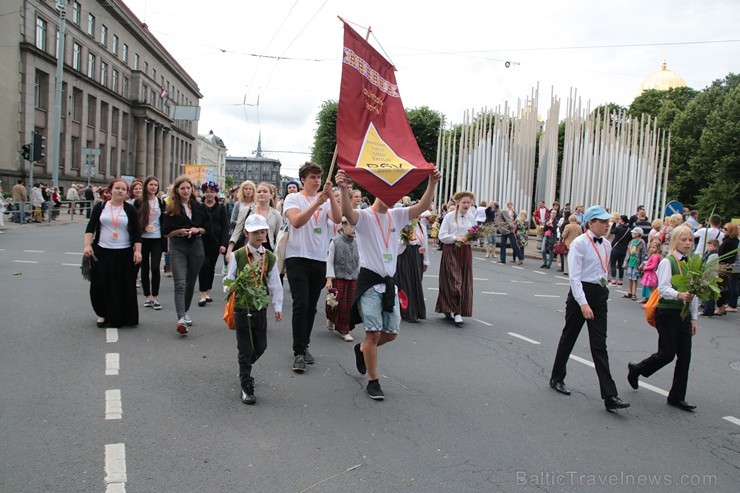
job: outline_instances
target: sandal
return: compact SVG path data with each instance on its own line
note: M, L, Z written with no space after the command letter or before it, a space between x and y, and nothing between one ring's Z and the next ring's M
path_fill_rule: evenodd
M619 286L623 285L623 283L621 280L617 282L617 285L621 285Z
M637 301L636 295L634 295L631 297L632 301Z
M627 298L625 299L633 298L633 297L630 293L622 295L622 298Z

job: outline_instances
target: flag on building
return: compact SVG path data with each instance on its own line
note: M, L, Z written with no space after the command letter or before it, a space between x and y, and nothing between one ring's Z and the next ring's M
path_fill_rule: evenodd
M420 150L405 113L394 74L395 68L345 22L344 27L344 45L342 73L337 119L337 165L355 182L390 206L412 190L433 171L433 164L426 162Z
M161 88L160 94L160 98L166 101L168 98L168 93L164 85Z

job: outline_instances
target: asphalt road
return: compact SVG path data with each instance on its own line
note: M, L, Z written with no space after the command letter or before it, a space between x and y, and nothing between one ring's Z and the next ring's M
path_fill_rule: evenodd
M88 285L79 274L84 223L17 228L0 236L0 444L0 491L5 492L222 492L408 492L740 491L740 371L730 365L740 361L740 318L735 315L701 321L694 345L687 400L698 405L697 413L687 413L665 405L672 374L672 364L645 382L653 387L633 391L626 382L626 362L646 357L657 348L656 331L645 323L640 305L611 293L608 342L612 372L622 397L633 406L614 415L604 410L585 332L575 346L566 382L574 394L567 398L548 388L548 378L561 328L568 281L553 270L540 272L537 261L529 260L521 267L496 264L476 253L474 318L458 329L434 312L439 254L435 251L425 283L429 320L419 324L403 324L399 338L379 351L379 372L387 400L375 403L364 392L365 380L355 371L352 346L326 330L322 307L317 318L310 348L318 361L303 375L291 372L290 296L286 285L285 320L269 324L267 352L255 366L257 406L245 406L239 401L235 337L222 322L222 300L190 310L195 324L187 338L176 335L171 279L163 277L162 312L141 308L138 328L98 330L89 302Z

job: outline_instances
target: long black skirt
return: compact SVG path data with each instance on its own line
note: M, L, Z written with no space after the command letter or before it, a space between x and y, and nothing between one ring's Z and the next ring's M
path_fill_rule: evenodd
M414 322L420 319L426 319L426 310L422 283L423 273L423 256L420 252L420 245L410 245L406 247L404 252L397 257L397 264L396 277L398 288L406 293L408 300L408 306L406 310L401 309L401 315L404 320Z
M136 266L133 261L133 248L117 249L108 249L95 245L93 249L98 260L94 264L90 286L90 297L92 306L98 317L104 318L107 324L112 327L131 326L138 325L138 308L136 288Z

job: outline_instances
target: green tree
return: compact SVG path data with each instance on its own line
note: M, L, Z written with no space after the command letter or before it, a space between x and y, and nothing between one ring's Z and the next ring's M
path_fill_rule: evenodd
M336 145L336 129L338 102L335 100L328 100L323 102L319 112L316 117L317 128L314 137L314 143L311 157L312 161L322 166L325 176L328 172Z
M227 175L224 180L224 186L225 190L229 190L234 184L234 182L233 177Z
M412 130L424 158L427 162L436 163L437 158L438 140L439 133L444 117L441 113L433 110L426 106L406 110L406 114ZM420 199L426 189L427 181L423 180L409 195L413 200Z
M697 95L698 91L688 87L671 88L666 91L653 89L645 91L634 99L630 106L628 111L631 116L640 118L642 114L648 114L655 118L657 117L662 128L669 129L678 111L683 111L687 106Z

